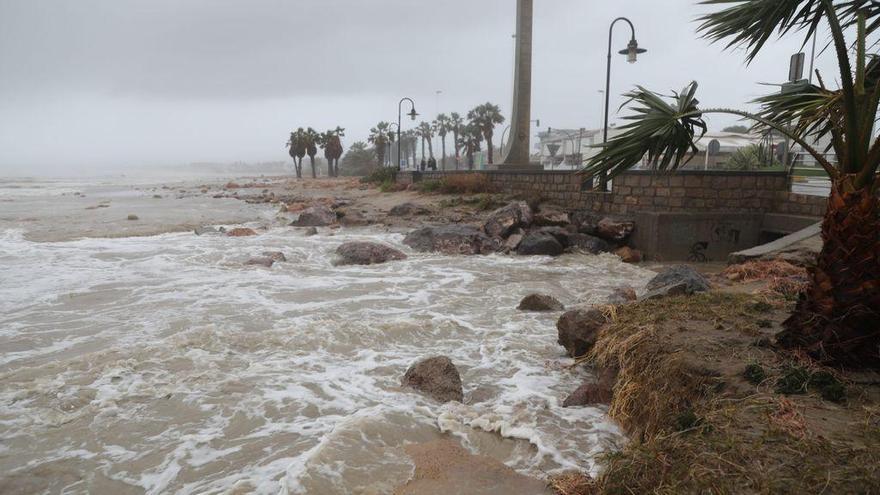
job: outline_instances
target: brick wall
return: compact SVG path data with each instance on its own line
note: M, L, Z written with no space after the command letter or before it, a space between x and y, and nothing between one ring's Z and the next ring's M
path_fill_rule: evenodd
M447 175L475 173L485 174L501 193L520 196L540 196L549 201L568 208L589 210L599 213L630 215L639 212L665 212L700 213L704 212L779 213L819 217L824 214L826 198L791 193L788 175L781 172L680 171L673 174L660 174L649 171L630 171L614 179L611 193L581 190L581 176L565 171L524 172L506 171L429 171L425 172L400 172L398 182L405 184L426 180L441 180Z

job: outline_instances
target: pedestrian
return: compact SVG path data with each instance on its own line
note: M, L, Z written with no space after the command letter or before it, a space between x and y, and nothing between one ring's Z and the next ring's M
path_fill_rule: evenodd
M436 159L432 156L431 156L428 161L428 166L432 171L436 171L437 169L437 163Z
M420 163L420 169L423 173L426 169L426 161L423 157Z

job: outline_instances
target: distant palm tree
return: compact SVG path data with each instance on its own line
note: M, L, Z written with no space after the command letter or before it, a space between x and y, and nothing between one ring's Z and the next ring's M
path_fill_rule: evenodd
M305 138L306 131L301 127L294 132L291 132L289 140L287 144L289 148L289 154L293 159L297 178L302 179L302 160L305 155L307 150Z
M328 175L332 177L339 177L339 161L343 154L344 150L340 138L344 136L344 128L338 127L336 129L327 131L321 134L319 142L324 151L324 156L328 164Z
M459 138L459 147L464 151L467 158L468 170L473 170L474 166L474 154L481 149L480 144L483 138L483 131L479 126L472 124L468 124L460 129Z
M494 149L492 140L495 126L504 123L505 119L502 115L499 107L491 103L486 103L476 107L469 112L467 117L471 124L476 126L481 130L482 134L486 141L488 154L488 164L494 164Z
M457 168L460 158L460 142L459 135L464 125L464 121L458 112L452 112L450 115L450 129L453 134L453 142L455 150L454 155L456 162L456 166Z
M309 155L313 179L317 177L315 158L318 148L318 143L320 139L320 135L317 131L310 127L308 127L304 134L304 143L308 157Z
M880 367L880 202L877 195L880 190L880 139L872 138L880 99L880 56L866 52L866 39L880 31L880 10L876 1L856 0L710 0L705 4L733 4L703 16L700 30L709 41L727 41L729 46L743 46L748 63L755 58L771 37L801 32L806 44L820 25L827 24L839 71L837 89L828 88L817 70L818 86L806 82L756 100L761 109L755 113L723 108L701 108L696 97L696 81L667 98L639 86L627 95L634 111L618 136L608 142L598 154L588 160L585 172L589 177L606 172L613 177L645 159L657 170L674 170L694 157L696 134L704 135L708 130L702 116L712 113L729 114L752 120L758 130L773 129L795 142L825 170L833 183L821 231L824 242L815 266L810 272L811 283L776 339L783 347L801 351L824 363L855 367ZM829 137L827 150L834 149L838 163L831 163L824 152L814 148L813 143ZM847 32L855 34L854 43L844 39Z
M386 148L391 139L390 123L382 121L370 130L369 142L374 145L378 162L382 166L386 166Z
M427 141L428 145L429 154L428 155L429 158L433 158L433 149L432 142L434 135L434 131L433 127L430 123L422 121L418 127L418 131L423 141L423 159L424 157L424 142Z
M448 133L452 131L452 125L450 117L444 113L440 113L433 123L434 131L441 139L442 154L441 171L446 169L447 156L446 149L446 137Z

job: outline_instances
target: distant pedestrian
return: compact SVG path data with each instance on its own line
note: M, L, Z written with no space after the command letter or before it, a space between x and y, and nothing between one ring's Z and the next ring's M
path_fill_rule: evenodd
M426 161L423 157L420 163L420 169L423 173L426 169Z
M437 171L437 162L436 160L433 156L429 158L428 163L428 168L433 171Z

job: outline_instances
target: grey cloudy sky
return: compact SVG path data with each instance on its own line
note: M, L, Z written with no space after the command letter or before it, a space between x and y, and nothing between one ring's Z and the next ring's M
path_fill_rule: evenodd
M347 128L346 144L365 138L370 127L380 120L396 120L397 100L411 95L424 118L433 118L436 112L465 111L486 100L498 103L509 117L516 0L0 0L0 174L47 173L207 161L261 161L286 159L283 144L290 129L308 125L322 130L340 125ZM706 10L693 0L535 0L533 118L541 118L542 127L600 127L608 23L623 14L635 22L639 43L649 50L634 66L615 55L612 81L613 109L622 102L618 95L638 83L657 90L679 89L692 79L701 83L700 99L707 105L742 107L744 102L769 90L758 82L780 82L787 76L788 58L801 47L799 38L774 43L748 68L740 50L725 51L696 37L696 17ZM617 24L614 50L622 49L630 37L625 24ZM830 53L821 55L816 65L833 79L834 59ZM712 130L734 123L727 117L710 120Z

